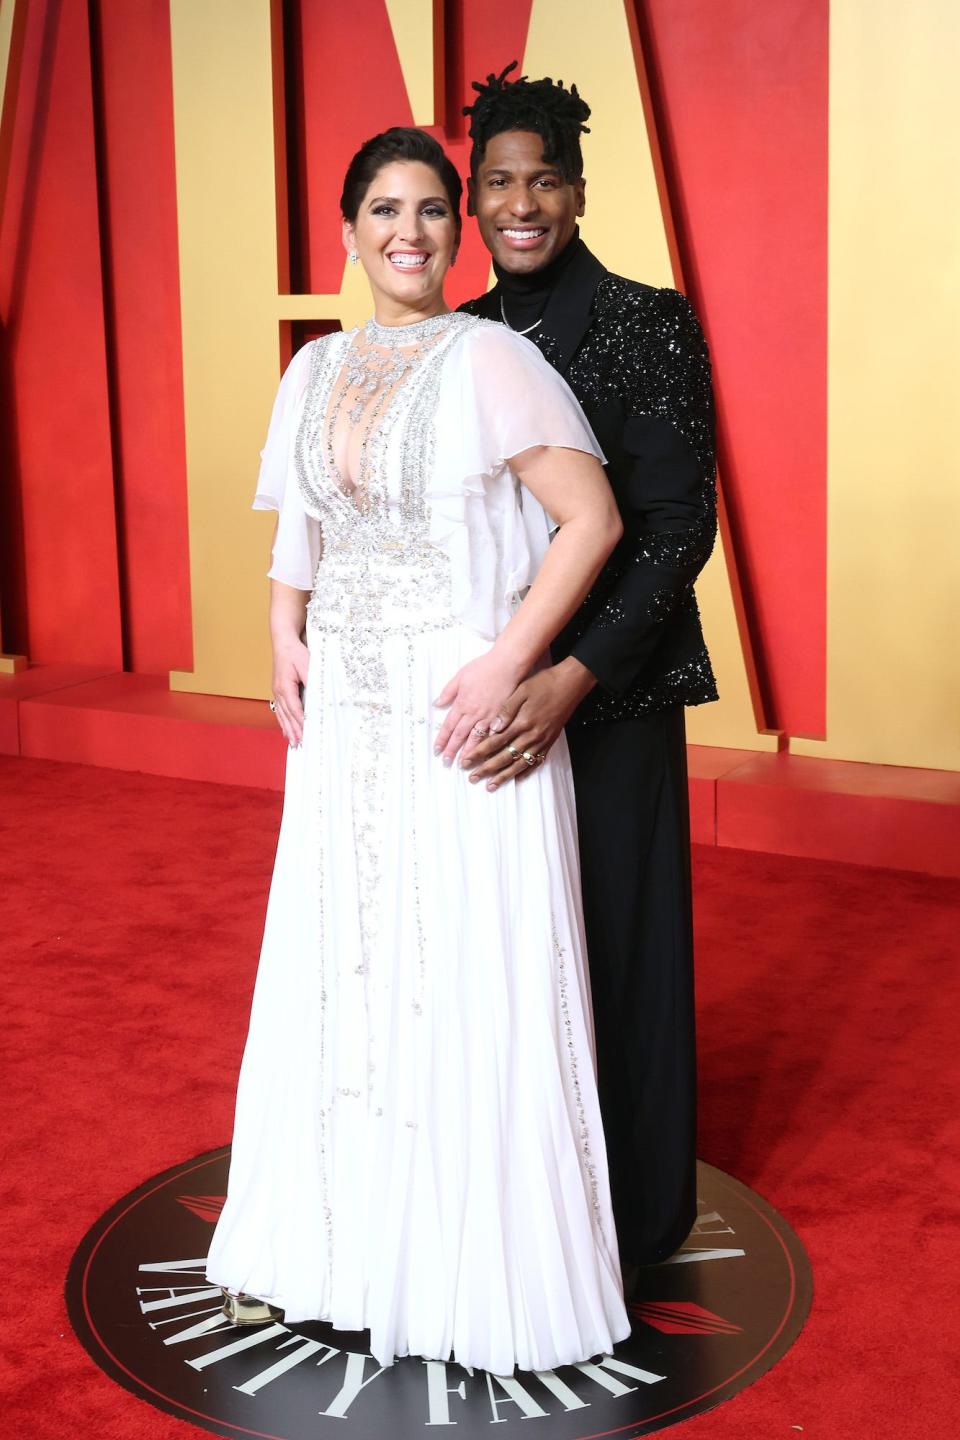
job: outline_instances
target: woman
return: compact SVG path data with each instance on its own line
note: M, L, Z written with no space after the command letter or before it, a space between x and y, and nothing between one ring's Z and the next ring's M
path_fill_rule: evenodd
M256 505L280 512L270 575L275 708L290 749L283 819L237 1106L228 1199L210 1251L208 1277L224 1289L231 1319L325 1319L342 1331L370 1330L372 1354L383 1364L410 1353L503 1373L583 1361L627 1335L596 1090L579 898L572 785L565 743L525 759L535 773L492 794L451 764L469 741L497 729L497 705L531 669L581 600L621 531L592 435L569 391L531 344L498 326L448 311L442 285L460 238L460 179L437 143L418 130L392 129L366 143L349 166L342 199L344 245L369 278L376 317L361 329L327 336L298 352L282 380L264 452ZM438 700L448 712L449 743L437 754Z

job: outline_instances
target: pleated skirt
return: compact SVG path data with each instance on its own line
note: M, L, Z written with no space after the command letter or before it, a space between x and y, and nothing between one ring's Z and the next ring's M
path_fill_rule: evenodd
M455 672L490 643L455 623L424 634L393 634L378 642L375 667L346 636L309 629L311 660L302 746L288 755L283 817L236 1109L228 1198L208 1256L210 1280L282 1306L289 1324L318 1318L343 1331L370 1330L370 1351L382 1365L408 1354L455 1361L499 1374L553 1368L604 1353L628 1334L598 1101L580 899L575 808L568 752L562 736L538 771L491 794L432 753L442 713L432 703Z

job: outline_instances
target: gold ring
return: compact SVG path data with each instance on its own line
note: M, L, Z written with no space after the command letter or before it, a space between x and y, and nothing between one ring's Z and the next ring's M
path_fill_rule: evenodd
M539 758L535 753L528 751L522 751L522 757L529 767L535 766L538 762Z
M511 743L508 743L505 748L510 755L515 759L520 758L521 754Z
M543 763L547 758L545 752L537 752L536 759L538 763Z
M269 702L269 708L271 712L275 713L277 709L277 706L275 701L271 699Z
M482 738L486 737L489 733L488 729L479 722L473 726L473 733Z

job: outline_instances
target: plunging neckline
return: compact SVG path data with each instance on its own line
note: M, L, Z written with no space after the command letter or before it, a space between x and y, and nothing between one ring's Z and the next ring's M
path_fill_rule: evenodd
M323 414L321 455L323 475L330 490L358 516L367 517L386 514L391 497L379 461L381 447L396 421L408 385L417 383L418 374L429 356L450 337L464 318L451 311L406 326L386 327L373 320L348 332L340 363L330 383Z

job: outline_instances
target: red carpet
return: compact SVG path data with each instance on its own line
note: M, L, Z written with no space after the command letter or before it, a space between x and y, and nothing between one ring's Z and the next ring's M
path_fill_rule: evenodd
M795 1348L766 1377L716 1411L685 1423L688 1440L942 1438L953 1434L958 1325L954 1280L960 1216L956 1076L960 882L711 848L696 854L702 1112L700 1154L761 1192L798 1230L812 1257L816 1290L812 1315ZM0 759L0 813L7 1112L2 1187L6 1367L4 1432L23 1440L142 1440L201 1433L125 1393L95 1368L69 1331L61 1290L68 1262L83 1232L115 1199L151 1174L228 1140L234 1092L281 802L273 793L35 761Z

